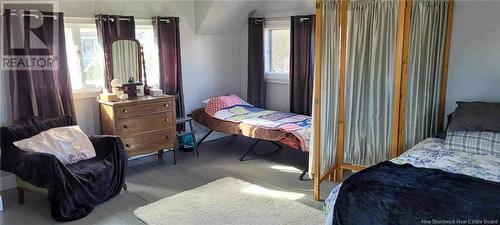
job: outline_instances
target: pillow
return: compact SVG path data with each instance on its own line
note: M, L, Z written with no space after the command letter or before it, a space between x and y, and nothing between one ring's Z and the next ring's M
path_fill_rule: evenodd
M445 149L455 151L459 151L471 153L475 154L488 155L500 156L500 132L473 131L452 131L447 134L444 145Z
M451 113L447 115L447 120L445 130L439 133L432 136L433 138L446 139L447 132L449 129L450 124L453 116L453 113Z
M205 108L205 112L206 112L211 116L213 116L217 111L237 105L240 105L253 106L242 99L238 96L234 95L230 95L228 96L220 96L211 98L208 102L206 107Z
M206 106L208 103L212 98L208 98L201 101L201 102L205 104Z
M96 156L95 150L89 138L81 130L78 126L69 126L65 127L60 127L49 129L29 138L14 142L13 144L20 149L26 151L53 154L64 164L68 165L69 164L75 163L81 160L92 158Z
M449 129L449 131L479 131L500 132L500 103L484 102L457 102L458 106L454 113Z

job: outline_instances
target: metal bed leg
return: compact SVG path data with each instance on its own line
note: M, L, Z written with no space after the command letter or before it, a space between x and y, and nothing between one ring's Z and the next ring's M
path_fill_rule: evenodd
M248 148L246 153L239 159L239 161L243 161L246 156L251 152L253 152L253 148L262 140L258 139L253 143L252 144L249 148Z
M239 160L240 161L244 161L244 158L250 153L252 153L257 156L267 156L275 154L280 151L283 147L279 144L273 141L269 141L278 147L277 149L276 149L272 152L265 154L258 154L258 153L254 151L254 149L259 142L263 140L259 139L256 139L256 141L249 147L247 151Z
M308 171L308 166L306 166L306 167L299 176L298 180L301 181L305 180L303 178Z
M202 144L201 143L213 132L213 130L209 130L209 132L204 135L198 142L197 144L198 146Z

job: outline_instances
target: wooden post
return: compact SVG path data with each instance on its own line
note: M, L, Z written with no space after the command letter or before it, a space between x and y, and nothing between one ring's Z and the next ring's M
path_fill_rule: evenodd
M403 154L404 149L404 132L406 124L406 118L407 100L408 92L407 94L408 78L408 71L409 51L409 47L411 28L412 2L411 0L407 0L405 8L404 31L403 39L402 60L401 58L402 66L401 71L400 106L398 116L399 116L397 150L397 155Z
M401 95L401 82L402 72L404 39L405 23L406 6L407 0L402 0L404 1L399 1L398 22L396 38L396 60L394 76L395 82L394 81L393 98L393 116L391 132L391 144L390 159L394 158L398 156L399 124L399 119Z
M448 76L449 60L450 50L451 38L452 28L453 14L454 0L449 0L447 20L446 34L445 38L444 57L442 71L441 89L438 116L438 132L442 132L444 123L446 100L447 84Z
M321 120L321 55L322 19L323 21L322 14L321 0L316 0L316 22L315 27L316 31L315 36L315 52L314 87L313 100L314 104L313 111L314 118L313 125L314 132L313 147L313 166L314 200L319 201L320 199L321 170L321 154L320 150Z
M341 48L340 57L339 86L338 105L338 109L339 116L337 144L336 155L336 164L338 170L336 174L336 181L341 181L343 177L343 170L339 167L343 163L344 153L344 140L345 132L344 134L345 118L345 100L346 70L347 36L347 0L340 0L340 32L341 32L340 36Z

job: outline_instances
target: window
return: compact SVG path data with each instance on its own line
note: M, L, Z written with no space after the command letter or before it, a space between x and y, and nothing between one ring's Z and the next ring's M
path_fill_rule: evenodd
M141 44L143 48L145 64L146 66L146 74L148 86L154 86L159 87L159 59L158 48L154 40L154 33L152 25L136 25L135 34L137 39Z
M289 21L265 21L265 33L264 37L265 51L265 70L266 76L270 77L281 78L288 80L290 57L290 25Z
M72 83L72 87L74 91L87 90L99 90L103 87L104 79L103 51L98 42L95 24L65 24L66 48L69 70Z
M69 70L72 82L73 91L100 91L104 86L104 56L103 51L98 42L97 35L96 24L69 23L65 24L66 48ZM153 25L136 25L136 38L141 44L143 48L147 80L149 86L159 86L159 64L158 49L154 41Z

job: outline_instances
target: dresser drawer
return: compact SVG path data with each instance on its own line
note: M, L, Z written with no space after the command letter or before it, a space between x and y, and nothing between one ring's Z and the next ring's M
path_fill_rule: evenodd
M162 101L152 102L145 104L128 105L117 107L116 110L116 114L118 118L125 118L130 117L150 114L168 111L172 111L174 108L174 104L173 99L166 99Z
M145 132L170 128L174 126L174 114L172 110L165 112L135 117L121 119L117 121L117 126L116 130L118 135L127 136Z
M126 151L131 155L141 154L141 153L161 150L169 148L173 148L175 145L176 137L176 133L175 128L166 129L147 133L146 133L125 137L122 138Z

